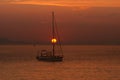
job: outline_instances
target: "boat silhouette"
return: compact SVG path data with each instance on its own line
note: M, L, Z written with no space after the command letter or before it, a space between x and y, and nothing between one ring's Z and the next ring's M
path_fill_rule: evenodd
M60 38L58 33L58 29L55 27L57 27L55 23L56 23L55 20L55 16L53 11L52 14L52 37L51 41L52 45L51 43L52 47L51 50L52 51L42 50L41 51L37 53L36 59L39 61L55 61L53 62L59 61L63 61L63 51L62 50ZM57 53L56 48L58 45L60 50L59 49L59 53Z

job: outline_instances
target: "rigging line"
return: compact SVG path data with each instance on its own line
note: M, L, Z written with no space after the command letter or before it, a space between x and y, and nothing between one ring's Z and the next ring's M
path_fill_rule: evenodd
M61 42L60 37L58 30L56 19L54 17L55 23L55 25L56 33L58 37L59 42L58 40L62 54L63 57L63 51Z

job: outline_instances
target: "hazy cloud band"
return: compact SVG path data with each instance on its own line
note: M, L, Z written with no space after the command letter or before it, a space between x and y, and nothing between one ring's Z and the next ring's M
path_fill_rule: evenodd
M120 0L75 0L77 1L73 0L0 0L0 2L7 3L22 4L26 4L41 5L48 5L63 6L70 6L71 7L78 6L76 7L81 6L85 6L94 7L92 6L96 7L96 6L100 7L98 6L102 7L100 6L106 7L104 6L109 7L120 7Z

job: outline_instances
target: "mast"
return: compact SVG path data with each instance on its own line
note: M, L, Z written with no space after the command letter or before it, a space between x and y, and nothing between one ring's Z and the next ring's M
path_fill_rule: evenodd
M54 22L54 12L52 12L52 39L56 38L55 37L55 32L54 25L55 27ZM53 57L55 54L55 43L52 43L53 49L52 48L53 52Z

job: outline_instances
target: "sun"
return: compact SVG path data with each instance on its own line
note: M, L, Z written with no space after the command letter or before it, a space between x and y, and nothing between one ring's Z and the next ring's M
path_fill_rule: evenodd
M54 37L51 41L52 43L56 43L57 41L56 37L55 39Z

